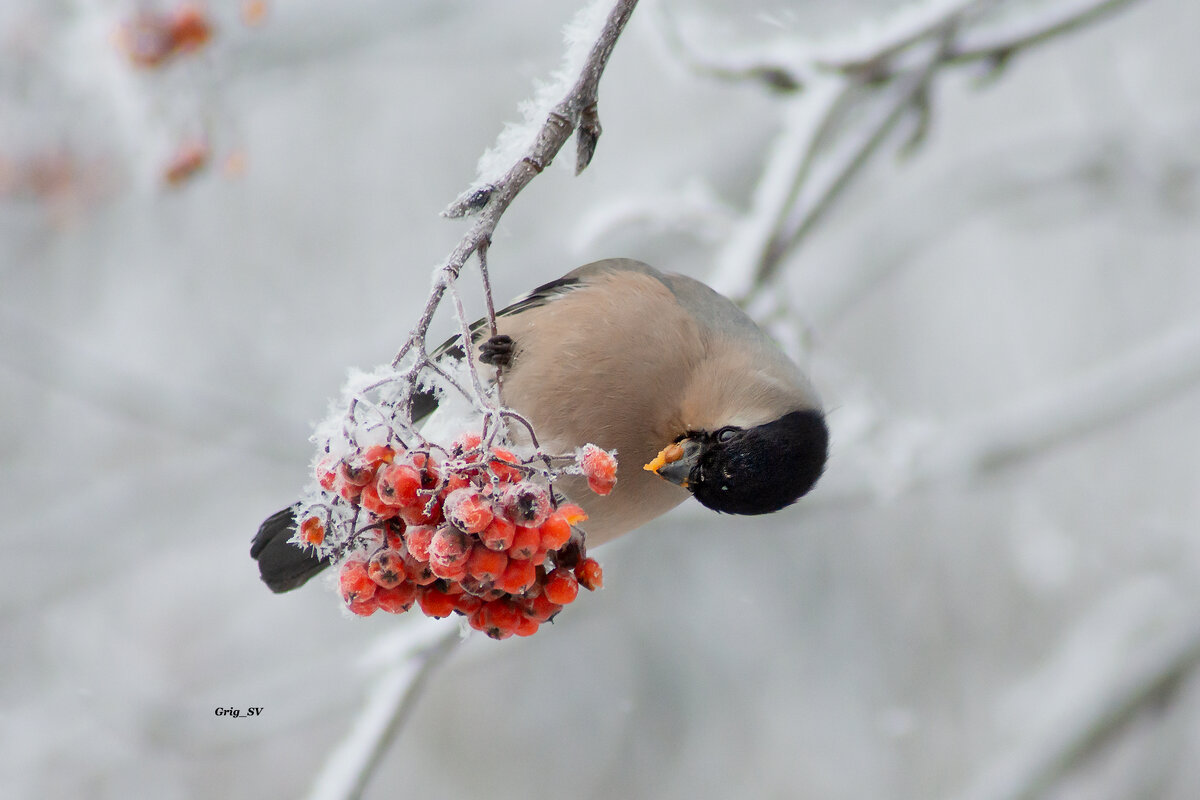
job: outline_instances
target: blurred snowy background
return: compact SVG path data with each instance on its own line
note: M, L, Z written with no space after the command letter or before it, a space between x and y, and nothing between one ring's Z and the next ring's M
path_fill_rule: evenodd
M787 260L773 294L792 299L787 319L827 401L836 438L828 481L797 507L764 519L719 518L692 504L600 552L607 584L530 641L472 639L438 674L366 797L943 798L1194 798L1200 781L1200 356L1200 6L1190 0L1143 0L1022 53L984 88L977 69L948 70L933 87L928 136L909 159L896 160L896 134ZM6 576L0 583L0 796L15 798L250 798L303 796L356 714L371 678L362 654L404 618L347 619L322 585L277 598L261 586L247 547L260 519L291 501L307 476L310 428L351 367L390 359L425 300L430 274L464 230L435 214L473 179L475 160L562 56L561 30L578 6L553 0L483 3L466 0L210 2L211 42L151 69L132 66L115 31L141 7L132 0L7 0L0 9L0 458ZM867 36L903 4L895 0L668 0L636 11L600 87L604 132L593 165L577 180L560 164L535 180L503 219L489 259L501 301L591 259L619 255L710 279L793 100L756 82L696 75L675 56L663 26L712 58L771 42ZM215 717L225 706L265 708L260 718Z

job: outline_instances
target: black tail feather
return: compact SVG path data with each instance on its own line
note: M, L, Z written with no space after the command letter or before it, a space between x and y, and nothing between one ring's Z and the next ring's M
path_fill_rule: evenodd
M296 530L295 505L274 514L263 522L253 540L250 555L258 561L261 578L273 592L282 593L298 588L329 565L327 561L318 558L311 553L289 542Z

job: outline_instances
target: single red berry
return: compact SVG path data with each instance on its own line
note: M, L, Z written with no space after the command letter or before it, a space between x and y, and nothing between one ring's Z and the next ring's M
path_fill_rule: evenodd
M320 486L327 491L333 491L338 472L336 462L332 456L327 455L320 459L315 469L316 478Z
M467 572L470 576L483 583L494 582L503 574L508 564L508 558L504 553L491 550L485 547L474 547L467 563Z
M567 543L571 534L571 526L567 521L564 514L559 511L552 514L540 527L540 548L547 550L557 550Z
M398 550L403 547L405 526L403 522L399 520L393 520L385 530L383 545L390 549Z
M386 504L399 507L409 507L425 501L418 497L418 492L421 488L421 478L417 469L410 465L393 463L381 469L375 487L379 497Z
M484 546L492 550L501 551L509 549L514 542L517 528L512 522L500 516L496 516L485 530L480 533L480 538Z
M334 482L334 491L345 500L353 504L357 504L359 497L361 493L362 487L348 481L339 473Z
M512 543L508 550L510 557L521 559L533 559L536 552L541 546L541 532L537 527L516 526Z
M465 488L454 491L447 497L443 507L443 513L449 522L466 533L479 533L490 525L494 517L490 502L479 492L474 489Z
M417 560L424 561L429 561L429 547L436 530L433 526L410 526L405 529L404 540L408 550Z
M579 584L583 586L590 591L602 588L603 584L603 571L601 566L595 559L589 558L583 558L576 566L574 572Z
M431 586L422 588L417 598L422 611L427 616L438 618L450 616L455 609L454 597Z
M325 538L326 532L325 526L322 520L314 516L310 516L303 520L299 527L300 536L305 543L311 545L318 545L322 544Z
M376 590L376 584L369 576L366 562L358 559L346 561L342 564L339 575L339 585L343 598L347 604L357 601L369 599Z
M436 465L428 454L420 452L411 454L410 460L412 464L417 470L421 477L422 487L427 490L432 489L437 486L439 479L439 471Z
M406 578L406 573L402 553L397 550L382 549L376 552L369 560L367 569L369 577L379 586L385 588L391 588L401 583Z
M375 485L368 484L360 488L359 504L362 508L372 513L380 520L387 520L397 515L399 509L394 506L384 503L377 492Z
M207 43L212 36L213 28L203 8L191 3L185 3L179 7L172 13L169 24L170 36L175 50L179 52L190 52L198 49Z
M484 602L478 597L472 594L466 592L462 592L454 596L455 610L465 615L470 616L480 609Z
M577 597L579 584L574 575L566 569L560 568L550 573L547 577L543 587L543 593L548 600L559 605L565 605L571 603Z
M452 492L471 486L471 480L469 476L460 472L455 472L450 474L446 478L446 482L442 490L441 495L443 502Z
M437 580L437 576L433 574L432 570L428 561L424 560L419 560L410 553L405 553L403 559L405 571L407 578L415 584L421 586L429 585Z
M374 445L369 447L364 451L363 456L364 461L371 467L376 469L382 464L389 464L393 462L395 456L395 452L392 447L385 445Z
M503 572L495 582L495 587L509 594L521 594L535 584L537 578L536 567L532 561L513 558L510 558Z
M506 600L494 600L484 604L479 613L482 618L485 633L492 638L499 639L507 638L514 634L519 625L523 615L516 605Z
M582 449L579 456L579 463L588 481L589 487L595 494L605 495L609 494L615 486L617 479L617 461L610 453L592 444L587 444Z
M493 459L489 463L489 468L492 474L502 482L515 482L521 480L523 472L512 464L521 464L520 459L510 451L496 447L491 452Z
M431 563L440 563L446 565L456 564L465 561L472 548L472 541L467 535L449 525L445 525L437 529L431 540L429 548L429 555Z
M468 576L467 567L467 560L463 559L455 562L449 563L442 562L435 560L429 561L429 569L436 577L450 581L459 582Z
M389 613L398 614L409 610L416 601L418 586L408 581L404 581L392 587L378 589L373 597L374 601L380 609Z
M537 620L529 616L522 614L520 618L517 626L513 632L518 636L523 637L527 637L532 635L538 631L540 624Z
M529 481L522 481L504 489L499 502L506 517L517 524L536 527L542 524L553 510L549 491L544 487Z
M525 602L524 607L528 616L541 623L546 622L550 620L561 611L562 606L551 601L542 593Z
M339 475L346 482L361 487L371 481L374 476L374 469L360 456L345 458L339 463Z
M569 524L573 526L587 520L588 516L584 510L580 506L573 504L564 504L559 506L558 511Z
M461 435L452 443L452 452L460 456L465 453L479 447L482 441L481 437L478 433L469 432Z
M399 514L400 518L408 525L412 526L425 525L436 525L442 522L442 505L440 500L435 501L431 507L426 512L426 505L429 498L421 496L415 505L401 507Z
M370 616L381 607L374 596L369 598L347 602L347 608L353 613L360 616Z

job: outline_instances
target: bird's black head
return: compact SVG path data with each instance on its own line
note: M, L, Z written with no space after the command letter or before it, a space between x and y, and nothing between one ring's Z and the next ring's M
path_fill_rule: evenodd
M789 413L769 423L746 429L731 427L689 436L693 452L685 459L691 463L684 484L702 505L719 512L746 515L764 514L779 510L793 503L810 490L822 474L827 458L829 435L823 416L819 411L807 410Z

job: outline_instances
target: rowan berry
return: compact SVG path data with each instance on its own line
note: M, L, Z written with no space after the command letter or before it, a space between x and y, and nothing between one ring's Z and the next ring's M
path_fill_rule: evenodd
M430 542L429 551L430 562L448 565L457 564L466 560L472 548L471 539L465 534L449 525L442 525L434 534Z
M408 526L404 534L404 540L408 550L417 560L424 561L429 561L429 547L436 529L431 526Z
M469 616L473 614L481 608L484 601L475 595L465 592L454 595L455 610L465 615Z
M327 455L319 461L315 469L316 478L320 486L327 491L333 491L337 476L337 468L336 463L332 456Z
M579 584L583 586L590 591L602 588L603 584L603 571L601 566L595 559L589 558L584 558L575 567L574 572Z
M495 587L509 594L521 594L535 584L537 578L536 566L532 561L514 558L510 558L503 572L495 582Z
M561 611L562 605L553 602L542 593L524 602L524 610L529 617L540 623L546 622L550 620Z
M577 596L579 584L574 575L566 569L560 568L548 574L543 587L543 593L547 600L560 605L570 604Z
M325 538L326 532L325 525L318 517L310 516L303 520L299 526L299 530L301 538L306 544L313 545L319 545L323 543Z
M437 486L439 478L439 471L431 458L428 454L422 452L412 453L410 460L412 464L417 470L420 475L423 488L428 490Z
M460 456L479 447L482 441L480 434L468 432L461 435L452 443L452 451L456 456Z
M380 607L375 597L372 597L360 600L356 600L347 602L347 608L353 613L360 616L369 616L376 612Z
M529 616L522 614L514 631L515 635L522 637L527 637L536 633L540 627L540 623L535 619Z
M398 614L409 610L416 601L418 586L408 581L404 581L389 588L379 588L372 599L380 609L389 613Z
M436 577L450 581L459 581L467 577L467 560L463 559L452 563L448 563L432 560L429 563L429 569Z
M392 447L385 445L374 445L367 448L363 454L363 458L366 463L373 468L377 468L383 464L389 464L393 462L396 453Z
M523 473L520 469L512 465L521 463L519 458L512 452L502 448L494 447L491 452L493 459L489 463L489 468L492 474L502 482L515 482L521 480Z
M455 609L455 602L454 597L432 586L428 586L419 591L418 602L423 613L431 617L440 618L450 616Z
M389 588L396 586L405 579L406 575L402 552L395 550L382 549L373 554L368 563L368 576L380 587Z
M579 456L579 462L591 490L600 495L608 495L614 487L617 480L617 461L610 453L592 444L587 444L582 449Z
M339 475L346 482L361 487L371 481L374 476L374 470L367 462L357 455L356 457L344 459L339 463Z
M441 495L443 503L448 496L455 491L471 486L471 480L469 476L460 472L456 472L447 476L445 484L442 489Z
M490 503L478 490L465 488L454 491L447 497L443 506L443 512L447 520L456 527L467 533L479 533L490 525L494 517Z
M378 476L375 487L379 497L386 504L399 507L411 507L421 502L418 493L421 488L421 477L417 469L410 465L393 463L381 469Z
M486 529L480 533L480 539L484 546L492 550L501 551L509 549L515 540L516 526L509 520L501 516L495 516Z
M499 503L507 518L518 524L534 527L541 525L553 510L550 494L546 488L529 481L522 481L506 488L501 495Z
M493 583L504 573L508 563L508 557L502 552L497 552L484 547L474 547L468 560L466 570L469 575L482 583Z
M489 636L496 639L503 639L513 635L520 624L523 615L520 609L510 601L504 600L494 600L484 604L478 613L484 626L484 632Z
M560 511L555 511L540 527L540 548L547 550L557 550L567 543L571 535L571 526L567 521L565 515Z
M360 489L359 503L362 508L372 513L380 520L386 520L396 516L400 510L396 507L383 502L373 484L367 484Z
M345 500L356 505L361 494L362 487L347 481L340 473L336 478L334 484L334 491Z
M409 580L419 586L425 586L431 584L437 580L438 576L434 575L428 561L424 560L419 560L410 553L405 553L403 559L406 574Z
M510 556L519 559L532 559L541 546L541 533L538 528L517 525L515 531L512 542L508 550Z
M175 50L183 52L193 51L198 49L208 42L212 35L212 26L203 8L195 4L187 3L178 8L171 16L170 25L170 34Z
M343 597L347 604L371 598L377 588L375 582L369 577L366 561L355 559L347 561L342 564L339 576L339 587Z

